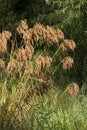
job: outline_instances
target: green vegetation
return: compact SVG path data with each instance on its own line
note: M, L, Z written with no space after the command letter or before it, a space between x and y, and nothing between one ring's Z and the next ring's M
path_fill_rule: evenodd
M0 0L0 130L87 130L87 52L87 48L86 44L87 40L87 1L85 0L47 0L14 0L16 1L8 0Z
M27 89L24 88L26 84L24 82L24 84L19 83L14 86L13 85L11 82L10 87L14 88L10 94L6 89L6 83L5 81L2 85L2 97L0 101L0 129L5 130L42 130L40 129L45 130L77 130L77 129L81 130L85 130L87 127L87 97L83 96L83 97L78 96L76 97L72 97L68 96L66 92L60 92L59 89L52 87L47 94L43 94L43 96L38 97L38 96L34 94L31 100L33 100L28 102L24 101L24 100L27 95ZM19 89L15 90L15 88L19 88L19 87L22 89ZM28 88L30 87L28 83Z

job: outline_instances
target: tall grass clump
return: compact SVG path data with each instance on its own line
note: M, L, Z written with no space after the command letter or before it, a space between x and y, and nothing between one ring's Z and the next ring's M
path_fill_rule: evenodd
M7 31L3 31L0 35L0 64L1 72L3 69L4 78L5 76L9 78L11 78L17 76L21 78L24 75L26 75L26 72L30 74L38 75L37 78L42 70L45 71L54 71L51 73L55 72L55 68L58 68L57 65L58 64L65 70L70 69L72 66L74 62L73 58L69 56L68 51L69 50L74 51L74 50L76 47L75 41L66 39L65 40L63 32L60 29L56 30L49 26L45 26L39 23L40 24L36 24L33 28L28 28L27 22L22 20L21 23L17 29L17 35L20 37L19 42L18 44L16 38L15 43L13 42L11 46L7 41L10 40L11 34L12 36L11 32ZM11 50L9 54L9 49ZM56 65L55 63L56 61ZM54 66L55 64L55 67Z
M65 71L70 70L73 66L74 60L69 54L76 49L76 45L73 40L65 39L63 33L61 29L56 30L49 26L45 26L39 23L35 24L34 27L30 28L28 26L26 20L22 20L19 25L15 32L16 37L14 40L12 33L6 30L0 33L0 82L1 80L0 87L0 130L34 130L50 130L48 129L57 130L71 130L76 129L82 130L86 128L87 124L85 119L86 109L87 106L83 106L86 102L86 98L84 95L81 99L79 93L79 88L78 84L73 82L63 89L64 91L57 89L60 88L60 83L59 85L55 82L56 73L59 73L60 70ZM57 81L61 79L56 79Z

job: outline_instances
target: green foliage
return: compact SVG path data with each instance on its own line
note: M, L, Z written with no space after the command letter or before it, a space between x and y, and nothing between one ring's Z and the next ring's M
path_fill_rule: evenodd
M87 128L87 97L83 95L81 96L79 95L75 97L71 97L66 93L66 89L65 91L58 91L60 90L54 87L56 86L53 86L53 88L51 83L48 83L51 85L51 89L46 93L48 94L43 94L43 96L37 96L35 92L34 95L29 98L31 98L30 101L28 97L27 96L27 91L32 88L30 88L29 80L18 82L19 83L14 82L10 82L9 86L13 89L9 92L7 89L8 84L6 78L5 81L1 82L0 86L1 90L0 93L1 97L0 98L0 129L3 130L29 130L33 129L37 130L50 130L48 129L55 130L59 130L57 129L64 130L78 130L76 129L82 130ZM28 98L27 103L25 99L25 98L27 97ZM27 89L26 87L27 85Z
M5 39L1 38L1 32L0 35L0 44L4 40L2 45L6 42L7 47L13 49L10 51L4 53L6 54L0 54L0 59L3 59L1 65L2 69L0 69L0 130L78 130L76 129L83 130L87 130L87 97L85 96L87 93L87 44L86 46L87 40L87 0L27 0L0 0L0 32L6 29L11 30L9 31L15 32L16 28L18 25L21 19L27 19L30 27L36 24L35 23L39 22L45 25L50 25L54 27L52 28L58 29L58 28L62 29L65 35L65 38L74 39L77 45L76 51L72 54L69 50L67 53L61 52L58 48L62 43L64 39L63 39L57 44L52 46L48 46L46 39L40 36L33 42L32 46L34 50L33 58L27 61L26 64L22 61L19 67L20 69L16 74L11 65L15 62L18 53L17 51L21 50L24 52L26 47L24 39L18 35L17 37L11 37L11 41L6 41L9 36L11 35L10 32L7 32L6 37L4 33ZM62 58L69 54L75 59L75 63L74 68L69 71L63 71L60 65ZM36 62L34 62L38 60L38 55L42 61L41 72L36 74L35 72ZM80 92L78 96L77 92L78 90L74 89L70 83L72 81L77 81L80 85L82 84ZM46 60L44 60L46 55L51 56L52 62L48 68L43 67ZM11 67L9 72L13 73L6 73L9 75L6 76L5 66ZM28 32L30 37L28 43L34 39L29 32ZM12 66L17 69L17 64ZM30 29L34 31L34 27ZM5 65L3 65L3 61L5 61ZM13 74L12 78L9 74ZM76 95L72 93L76 91ZM16 36L17 32L13 34ZM25 31L25 32L29 31L30 30ZM30 62L32 66L30 66Z
M44 13L44 8L43 8L45 4L45 1L41 0L40 1L38 0L33 0L35 1L29 0L30 1L26 0L25 1L23 0L14 0L16 1L8 0L0 0L0 30L1 28L0 32L1 31L5 29L8 29L13 31L14 29L18 24L21 19L28 19L36 17L42 13L43 11Z

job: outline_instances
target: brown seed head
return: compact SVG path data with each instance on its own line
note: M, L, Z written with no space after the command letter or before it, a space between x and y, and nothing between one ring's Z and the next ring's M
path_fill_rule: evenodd
M63 39L64 39L64 35L62 31L62 30L59 29L56 31L58 40Z
M32 45L31 44L28 46L26 46L25 51L25 53L27 57L27 59L31 59L32 56L34 52L34 49Z
M0 53L4 53L7 52L7 42L10 38L12 34L11 33L11 32L5 30L1 33L0 34Z
M28 26L26 20L21 20L21 25L22 29L27 30L28 28Z
M16 71L18 71L20 69L20 65L18 61L14 60L13 60L11 64L11 70Z
M53 44L58 42L60 40L57 39L57 35L55 30L51 27L47 25L46 28L46 35L45 40L46 40L48 45L53 45Z
M66 51L68 49L64 46L63 42L59 47L62 51Z
M79 87L77 83L73 83L73 85L72 83L75 95L77 95L78 92L79 94Z
M60 45L60 49L63 51L68 51L66 50L71 49L73 52L76 47L76 45L74 41L72 40L65 39L63 43Z
M34 27L34 33L40 36L44 35L43 34L43 32L44 26L39 23L40 24L36 24Z
M21 24L20 25L17 29L17 31L19 34L20 35L24 35L27 30L28 30L28 26L25 20L21 20Z
M9 40L12 35L11 32L4 30L2 33L2 39L5 38L8 40Z
M34 43L35 41L36 43L39 39L39 37L36 31L34 31L33 36Z
M65 57L61 62L63 66L63 69L66 70L72 68L72 66L74 63L74 62L73 58L72 58L68 56L69 57Z
M36 24L34 27L33 37L35 42L37 42L39 38L39 36L42 36L49 46L53 45L53 44L58 42L59 41L57 32L51 27L47 25L46 27L40 24Z
M18 61L27 61L27 58L25 49L21 48L23 49L19 49L18 51L17 58Z
M24 32L26 33L23 33L23 39L25 44L27 45L31 43L33 31L32 29L29 29Z
M0 53L4 53L7 52L7 43L6 39L1 40L0 38Z
M79 92L79 87L77 83L72 83L72 86L71 87L67 89L67 93L71 96L76 96Z

